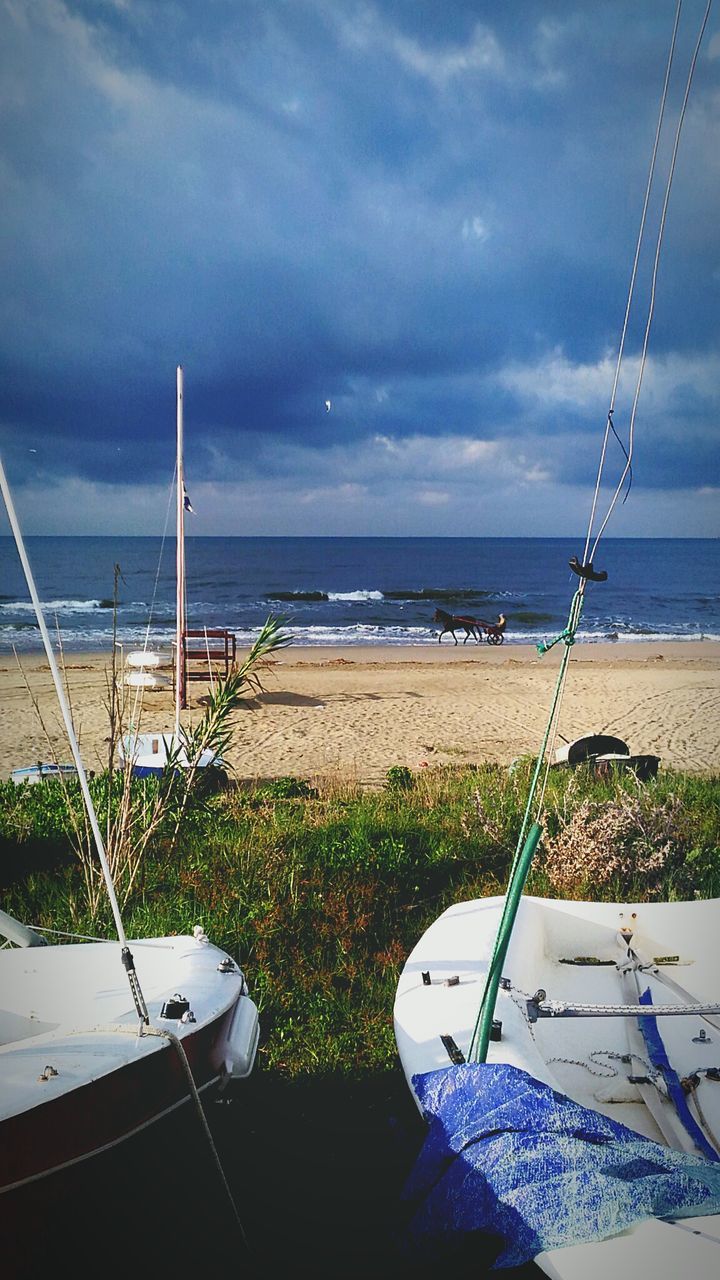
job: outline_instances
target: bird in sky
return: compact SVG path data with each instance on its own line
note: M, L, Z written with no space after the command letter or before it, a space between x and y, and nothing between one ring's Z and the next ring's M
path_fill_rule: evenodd
M327 412L329 412L331 408L331 401L329 400L325 400L325 408Z

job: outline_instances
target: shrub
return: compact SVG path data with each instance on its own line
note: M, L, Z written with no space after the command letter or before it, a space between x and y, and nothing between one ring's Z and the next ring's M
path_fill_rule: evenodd
M633 888L645 899L657 898L661 894L665 875L682 862L684 855L685 825L682 807L673 795L661 802L640 794L619 793L615 798L603 801L584 799L568 819L563 820L558 833L546 839L544 867L551 890L561 896L576 898L590 890L593 898L600 898L613 886L622 895Z
M255 798L263 800L308 799L316 799L319 792L303 779L290 776L285 776L269 780L257 789Z
M409 767L400 765L390 767L387 771L385 778L385 784L387 789L397 791L402 790L406 790L413 786L414 780L414 775Z

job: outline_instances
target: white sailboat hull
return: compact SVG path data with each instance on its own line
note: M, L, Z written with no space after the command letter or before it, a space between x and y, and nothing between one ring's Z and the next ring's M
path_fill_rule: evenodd
M47 1178L54 1189L63 1170L121 1143L193 1098L183 1058L184 1053L198 1091L251 1073L259 1035L257 1008L249 997L243 973L230 957L201 937L179 936L132 941L129 945L150 1017L150 1025L142 1036L118 942L20 948L0 951L0 1210L12 1214L23 1189Z
M720 1002L720 900L648 904L613 904L548 900L529 897L522 898L503 971L512 989L499 991L494 1017L501 1023L501 1040L490 1040L487 1062L513 1065L576 1101L664 1145L681 1146L681 1139L670 1142L627 1074L641 1074L641 1067L619 1061L630 1052L628 1036L637 1033L638 1019L619 1016L528 1017L526 1001L542 988L550 1001L603 1005L628 1005L627 989L616 966L623 954L619 928L631 928L633 949L656 964L657 972L643 971L642 984L651 988L653 1005ZM443 1036L449 1036L467 1059L504 901L501 896L455 904L430 925L406 961L399 980L394 1009L395 1036L402 1066L413 1094L412 1076L452 1067ZM535 1262L551 1277L583 1280L650 1266L654 1280L705 1278L720 1266L720 1215L709 1215L671 1226L654 1218L603 1242L573 1245L537 1255ZM703 1067L720 1067L720 1034L708 1020L694 1014L658 1018L668 1056L681 1080ZM697 1096L711 1133L720 1138L720 1083L703 1078ZM671 1104L659 1120L672 1133ZM687 995L668 988L660 978L668 978Z
M125 659L126 666L146 670L152 670L171 667L173 663L173 653L156 650L138 650L129 652Z
M125 675L124 682L127 687L150 690L164 690L172 687L172 679L155 670L143 670L139 669L130 671Z
M118 756L121 767L130 762L134 774L141 776L161 775L169 759L175 753L176 745L175 735L169 730L167 733L143 733L126 735L119 746ZM212 750L207 749L201 753L197 764L201 769L214 765L221 767L223 763ZM175 757L178 769L188 769L190 762L184 747L181 743Z
M66 1195L74 1211L71 1170L123 1144L188 1103L199 1109L204 1130L200 1093L232 1078L243 1079L252 1071L259 1039L258 1011L248 995L244 974L230 956L212 945L199 925L190 936L149 938L128 942L70 711L1 461L0 483L58 697L119 940L46 946L40 936L6 913L0 913L2 936L18 945L0 947L0 1222L6 1263L19 1243L21 1274L28 1274L24 1246L42 1235L43 1223ZM151 754L167 756L173 739L150 738ZM139 753L144 743L131 735L123 746ZM52 1241L46 1258L57 1262L57 1241ZM199 763L219 763L209 752Z
M32 785L49 780L78 778L77 770L74 765L45 762L16 768L11 771L11 779L17 786L26 783Z

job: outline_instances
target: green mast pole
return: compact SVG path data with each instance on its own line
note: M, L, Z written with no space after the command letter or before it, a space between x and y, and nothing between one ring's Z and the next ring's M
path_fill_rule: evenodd
M530 814L571 651L583 604L583 584L576 591L571 604L567 626L553 642L536 646L540 654L547 652L557 641L563 641L565 646L543 741L538 755L515 854L510 873L503 910L494 945L482 999L469 1047L469 1060L479 1062L486 1061L500 978L519 905L535 851L542 834L542 827L536 822L528 829Z

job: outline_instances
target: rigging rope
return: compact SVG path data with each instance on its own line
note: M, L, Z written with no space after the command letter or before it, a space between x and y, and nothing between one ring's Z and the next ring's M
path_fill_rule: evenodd
M208 1143L217 1172L224 1189L239 1233L246 1250L250 1252L250 1246L245 1230L206 1117L188 1058L181 1040L176 1034L168 1030L150 1026L142 1028L141 1036L157 1036L166 1039L176 1051L185 1074L198 1119Z
M641 356L628 429L628 447L625 466L589 553L588 549L592 536L592 526L602 473L609 426L613 429L612 416L629 309L633 291L639 251L644 229L647 205L654 171L659 136L663 118L682 0L678 0L677 8L652 160L632 279L625 324L612 396L596 487L596 493L587 534L583 562L593 561L598 546L631 468L634 449L634 434L636 413L646 364L650 331L654 313L659 260L664 234L667 212L681 134L698 57L713 1L708 0L689 68L682 105L679 113L659 224L653 265L650 296Z
M139 1029L120 1023L108 1023L72 1028L67 1031L68 1035L85 1036L99 1034L111 1034L132 1035L137 1038L156 1037L166 1040L178 1056L185 1077L196 1114L208 1143L213 1161L226 1194L239 1233L246 1250L250 1253L250 1245L244 1227L205 1114L197 1085L182 1040L171 1030L150 1025L142 1025Z
M616 399L640 255L644 234L667 97L682 4L682 0L678 0L665 75L643 205L618 352L607 417L584 549L583 563L588 563L589 549L610 433L611 429L618 439L613 420ZM631 459L623 447L626 459L626 465L630 465Z
M678 0L670 45L648 178L615 372L581 567L591 568L597 548L632 467L636 413L647 357L650 329L654 313L658 267L680 138L699 52L712 4L708 1L692 57L675 134L656 242L646 323L637 381L630 416L627 451L619 439L613 421L615 403L648 208L666 105L682 2ZM566 627L551 643L537 646L541 655L562 640L564 648L544 736L538 755L508 881L508 885L478 1014L470 1041L468 1061L486 1061L501 973L520 901L542 830L539 822L550 768L548 744L555 733L570 656L581 614L588 576L582 576L572 600ZM618 440L627 460L590 551L593 528L611 430ZM529 826L543 763L545 771L535 823Z

